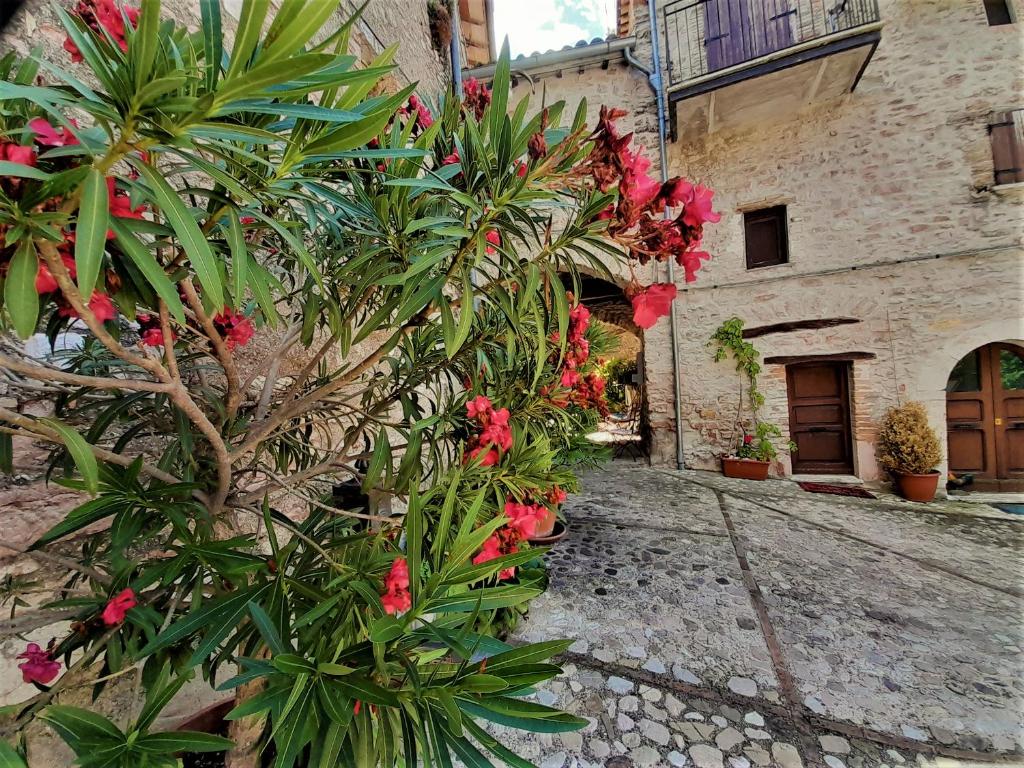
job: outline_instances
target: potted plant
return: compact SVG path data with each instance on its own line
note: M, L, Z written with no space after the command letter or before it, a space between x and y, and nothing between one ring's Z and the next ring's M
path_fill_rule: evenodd
M722 457L722 468L724 476L754 480L763 480L767 478L771 461L779 455L774 441L782 437L781 429L777 425L761 420L759 414L764 398L757 385L757 378L761 370L757 348L743 337L743 321L737 317L733 317L722 323L709 340L709 346L715 346L714 358L716 363L731 355L735 361L736 371L741 374L736 419L732 434L739 428L741 433L737 448L733 453ZM745 406L749 408L751 415L747 421L742 418ZM791 452L796 450L795 444L789 441L786 449ZM746 425L753 423L752 433L747 431Z
M893 476L897 490L907 500L919 502L930 502L935 494L940 473L935 468L941 458L939 438L929 424L925 408L920 402L909 402L900 406L888 409L883 419L876 450L876 457L880 466Z
M766 422L757 422L752 434L744 432L733 455L722 457L723 474L728 477L755 480L767 480L770 463L779 454L771 439L781 437L781 431L776 425Z

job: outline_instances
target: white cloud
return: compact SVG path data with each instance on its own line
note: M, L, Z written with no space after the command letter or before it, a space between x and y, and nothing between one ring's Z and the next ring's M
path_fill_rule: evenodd
M504 37L508 35L512 55L529 54L576 44L580 40L590 40L596 37L604 37L615 29L616 0L493 0L494 22L497 43L499 48Z

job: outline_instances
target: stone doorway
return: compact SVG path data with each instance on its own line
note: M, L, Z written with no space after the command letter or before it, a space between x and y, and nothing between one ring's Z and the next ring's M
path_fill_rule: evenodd
M614 457L646 458L649 451L649 427L646 390L644 383L644 347L642 330L632 321L632 307L619 285L594 276L582 276L575 290L568 276L563 276L567 289L576 293L579 300L590 309L592 319L604 325L605 331L615 339L617 347L613 352L601 356L601 371L605 378L610 414L600 423L598 431L591 436L594 441L612 444Z

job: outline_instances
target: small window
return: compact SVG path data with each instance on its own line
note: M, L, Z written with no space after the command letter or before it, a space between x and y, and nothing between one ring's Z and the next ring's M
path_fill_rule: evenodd
M989 26L1004 25L1014 23L1009 5L1009 0L983 0Z
M989 127L994 169L994 184L1000 185L1024 182L1024 109L993 114Z
M752 269L788 263L788 240L786 206L782 205L755 211L751 211L744 214L746 257L747 269Z

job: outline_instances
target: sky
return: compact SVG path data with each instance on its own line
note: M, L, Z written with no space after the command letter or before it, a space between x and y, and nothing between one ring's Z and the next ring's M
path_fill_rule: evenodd
M496 41L499 51L503 38L508 35L512 56L561 48L567 45L575 45L581 38L589 41L596 37L605 37L615 29L616 0L493 0L493 17Z

